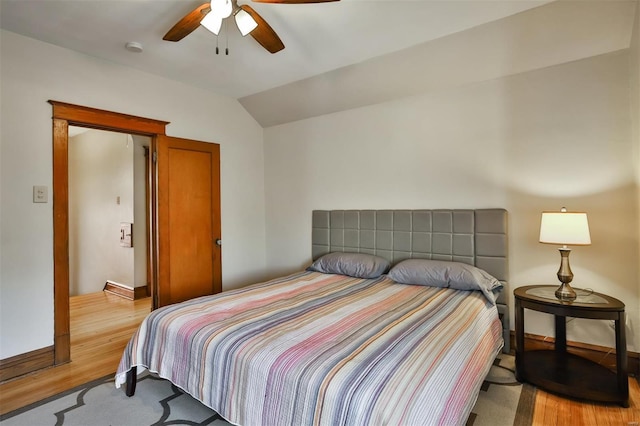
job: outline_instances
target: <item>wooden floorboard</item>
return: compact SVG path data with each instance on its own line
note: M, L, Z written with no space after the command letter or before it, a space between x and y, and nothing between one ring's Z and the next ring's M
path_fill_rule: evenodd
M66 364L38 371L0 384L0 414L4 414L63 391L115 372L126 344L145 316L150 312L151 298L139 299L134 301L106 292L70 297L71 362Z
M538 389L532 425L537 426L578 425L595 425L600 426L611 425L638 426L640 422L640 385L635 378L629 378L630 396L629 407L625 408L614 404L602 404L568 399Z
M0 415L90 381L115 372L123 350L134 331L150 310L150 298L131 301L106 292L70 298L71 332L71 363L26 375L0 384ZM538 389L532 425L537 426L576 425L640 425L640 388L636 379L631 378L629 382L630 386L630 408L624 408L614 405L606 405L566 399Z

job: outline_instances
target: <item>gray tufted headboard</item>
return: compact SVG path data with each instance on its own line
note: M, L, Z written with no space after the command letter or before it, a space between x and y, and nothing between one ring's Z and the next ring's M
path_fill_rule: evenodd
M506 352L508 352L510 339L506 284L508 277L507 212L503 209L457 209L449 210L440 209L432 210L314 210L312 221L312 256L314 260L324 254L331 252L357 252L373 254L387 259L394 264L409 258L422 258L462 262L474 265L485 270L505 284L505 288L498 298L498 309L502 318Z

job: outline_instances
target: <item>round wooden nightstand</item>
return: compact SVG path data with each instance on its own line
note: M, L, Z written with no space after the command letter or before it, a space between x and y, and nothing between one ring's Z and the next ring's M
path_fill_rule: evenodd
M532 285L514 289L515 303L516 351L516 376L519 381L526 381L546 390L572 397L604 402L616 402L627 408L629 397L625 324L625 305L619 300L603 294L576 289L579 298L572 302L560 301L553 295L557 286L549 285ZM577 355L567 352L566 337L566 317L611 320L615 321L616 353L616 373L601 365ZM525 351L524 346L524 308L555 315L555 350L535 350Z

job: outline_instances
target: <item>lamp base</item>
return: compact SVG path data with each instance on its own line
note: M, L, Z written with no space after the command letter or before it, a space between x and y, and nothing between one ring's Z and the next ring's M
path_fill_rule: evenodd
M573 279L573 275L569 263L569 255L571 250L565 246L559 249L561 256L561 265L556 275L562 284L560 286L555 292L555 297L561 301L574 301L577 297L577 293L573 290L569 284Z
M566 301L570 302L575 300L577 298L577 294L569 284L570 283L563 283L556 289L555 294L556 298L562 301Z

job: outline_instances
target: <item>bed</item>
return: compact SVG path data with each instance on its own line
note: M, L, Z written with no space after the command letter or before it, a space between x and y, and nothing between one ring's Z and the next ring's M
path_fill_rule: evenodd
M137 370L147 369L181 388L235 425L323 425L464 424L477 398L479 388L497 353L503 348L504 325L500 320L501 299L495 294L506 282L506 211L499 209L479 210L313 211L312 250L314 261L309 270L232 291L199 298L153 311L142 323L125 350L116 375L116 386L127 383L127 394L133 395Z

